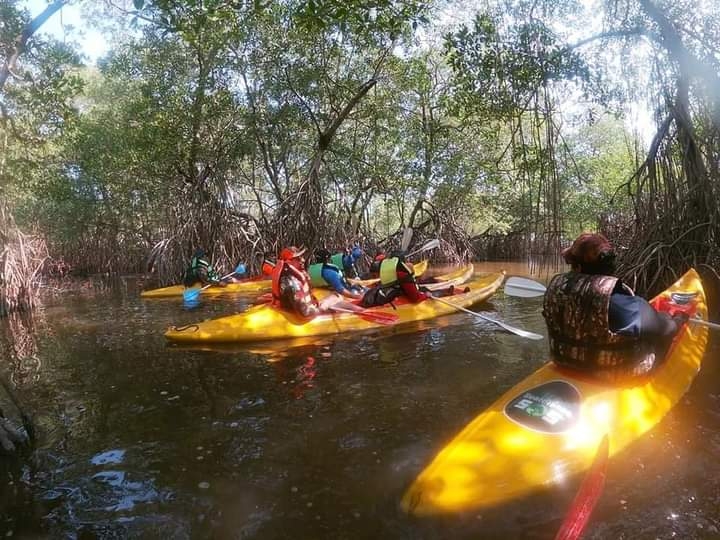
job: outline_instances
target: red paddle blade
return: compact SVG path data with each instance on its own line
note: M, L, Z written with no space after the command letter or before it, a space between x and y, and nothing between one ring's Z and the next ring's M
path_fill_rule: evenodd
M376 311L365 310L360 312L355 312L358 316L370 322L385 325L392 325L396 323L399 317L395 314Z
M383 325L392 325L398 320L398 316L394 314L377 311L374 311L366 309L347 309L331 305L330 310L340 313L346 313L360 317L370 322Z
M606 468L609 455L609 443L607 433L601 441L590 469L585 477L560 529L554 540L576 540L580 538L588 522L592 512L602 492L606 476Z

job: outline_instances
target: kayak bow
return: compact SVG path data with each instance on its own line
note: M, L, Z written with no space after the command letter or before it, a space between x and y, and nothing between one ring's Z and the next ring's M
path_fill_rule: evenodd
M603 436L607 433L609 441L609 456L614 456L660 422L688 389L700 368L707 342L707 328L697 325L685 325L676 338L666 358L647 375L619 386L600 382L587 376L561 369L549 362L510 390L478 416L441 450L427 468L421 472L404 495L401 504L406 511L419 515L439 514L472 510L512 500L586 470L591 464ZM702 284L697 273L691 269L661 295L692 293L697 300L697 314L703 319L707 319L707 308Z

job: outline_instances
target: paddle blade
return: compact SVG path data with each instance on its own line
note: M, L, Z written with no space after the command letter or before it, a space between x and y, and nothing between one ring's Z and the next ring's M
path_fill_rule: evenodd
M539 282L529 279L514 276L506 279L504 291L506 295L527 298L543 296L547 288Z
M609 455L609 443L607 433L601 441L590 469L585 477L560 529L554 540L576 540L580 538L588 522L592 512L602 492L605 483L607 462Z
M429 241L425 244L416 250L410 253L407 257L410 257L416 254L429 250L434 249L440 246L440 239L434 239Z
M358 316L368 321L383 325L392 325L396 323L399 318L396 314L382 312L376 311L366 310L361 312L355 312Z
M335 306L330 306L330 310L342 313L352 314L371 322L383 325L391 325L396 323L399 317L395 314L359 308L355 309L347 309Z
M403 251L407 251L412 239L413 235L413 231L412 227L408 227L404 230L402 238L400 249Z
M195 301L199 298L200 292L203 290L200 288L186 288L183 292L183 300L186 302L191 302Z

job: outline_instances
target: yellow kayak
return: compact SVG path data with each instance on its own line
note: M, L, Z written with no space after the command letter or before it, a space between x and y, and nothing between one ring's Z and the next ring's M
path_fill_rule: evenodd
M666 359L651 372L631 385L613 386L591 380L548 363L510 390L469 424L441 450L430 464L414 481L402 499L403 509L417 515L439 514L474 510L518 498L542 487L562 482L569 476L584 471L590 466L603 436L608 435L610 456L615 455L656 425L686 392L700 368L707 342L707 327L690 324L680 331ZM694 293L698 301L697 316L707 319L707 308L703 288L698 274L692 269L662 294Z
M217 286L211 286L201 292L202 296L268 291L271 289L271 279L254 279L235 283L229 283L223 287ZM146 298L156 298L175 297L182 296L187 287L180 284L141 292L141 297ZM427 270L428 264L428 260L424 260L415 265L415 272L416 276L420 276ZM371 286L379 281L379 279L371 279L369 280L350 280L353 282L365 286Z
M218 286L211 286L201 292L202 296L239 293L258 292L271 289L271 280L263 279L258 279L234 283L229 283L222 287ZM185 285L174 285L172 286L164 287L141 292L141 297L146 298L154 298L181 297L186 289ZM198 283L195 288L201 287Z
M333 334L387 327L386 326L350 313L331 313L320 315L308 321L271 305L263 304L249 309L245 312L221 318L184 326L171 328L164 334L168 340L180 342L242 342ZM445 304L428 300L415 304L409 303L401 298L395 301L396 311L390 306L373 309L370 311L397 315L398 319L394 324L399 324L424 320L457 312L454 308ZM477 279L468 284L469 292L443 298L463 308L488 299L503 283L505 272L486 275Z
M448 273L435 276L436 283L421 284L421 286L429 290L433 290L445 288L451 285L458 286L469 280L474 274L474 268L473 264L469 264Z

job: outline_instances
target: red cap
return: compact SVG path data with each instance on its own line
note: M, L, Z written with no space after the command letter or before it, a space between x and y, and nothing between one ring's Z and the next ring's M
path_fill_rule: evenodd
M571 246L562 250L562 255L566 263L572 265L592 264L599 261L601 255L606 254L613 253L613 249L607 238L601 234L593 233L584 233L577 237Z
M301 256L306 252L306 248L300 249L294 246L290 246L282 249L280 253L279 258L283 260L290 260Z

